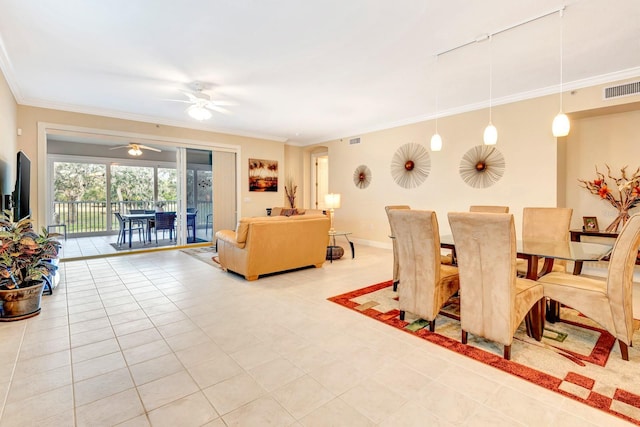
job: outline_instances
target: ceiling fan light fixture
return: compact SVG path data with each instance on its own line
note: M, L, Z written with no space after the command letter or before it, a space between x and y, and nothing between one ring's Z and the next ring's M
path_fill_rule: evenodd
M196 104L191 106L187 108L187 112L189 116L196 120L201 121L207 120L212 117L212 113L206 108L202 106Z
M128 154L132 156L138 156L142 155L142 152L139 147L135 146L133 146L128 150Z

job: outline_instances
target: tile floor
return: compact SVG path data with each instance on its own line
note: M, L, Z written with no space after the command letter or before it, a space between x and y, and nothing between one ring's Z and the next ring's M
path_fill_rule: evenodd
M518 426L626 426L623 421L394 329L326 301L328 297L391 278L392 251L358 245L355 259L344 258L319 269L308 269L247 282L176 250L61 263L61 281L53 296L43 296L43 313L26 321L0 324L0 427L39 426L352 426Z

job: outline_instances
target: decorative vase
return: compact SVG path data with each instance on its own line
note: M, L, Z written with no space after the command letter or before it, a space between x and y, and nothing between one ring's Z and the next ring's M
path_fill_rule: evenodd
M20 288L5 290L0 290L0 322L7 321L21 320L35 316L41 312L41 298L44 287L44 281L37 281L35 285Z
M628 214L628 209L620 209L618 215L615 219L606 229L607 232L616 232L618 231L618 227L621 223L623 227L624 225L630 217L629 212Z

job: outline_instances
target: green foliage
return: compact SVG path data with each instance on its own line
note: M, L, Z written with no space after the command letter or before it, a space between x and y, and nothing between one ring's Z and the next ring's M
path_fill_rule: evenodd
M111 198L115 201L138 201L147 200L153 197L153 193L154 173L153 168L147 167L131 166L113 165L111 168Z
M105 165L82 163L56 162L54 170L54 184L55 200L60 201L76 201L99 200L106 200L106 195L105 191L106 183L106 169Z
M44 227L39 235L33 230L32 219L26 218L14 223L12 211L5 210L0 217L0 288L12 289L30 285L31 281L41 280L43 276L47 276L54 272L57 268L52 262L58 255L60 244L55 238L60 234L49 234Z

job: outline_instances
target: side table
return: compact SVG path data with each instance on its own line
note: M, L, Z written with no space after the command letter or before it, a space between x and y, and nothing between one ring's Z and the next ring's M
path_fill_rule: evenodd
M350 245L351 250L352 254L352 259L355 258L355 253L354 244L348 237L352 232L339 231L335 231L333 232L329 232L329 236L332 240L332 244L330 248L338 247L336 244L336 236L343 236L347 240ZM333 256L329 258L332 263L333 260Z

